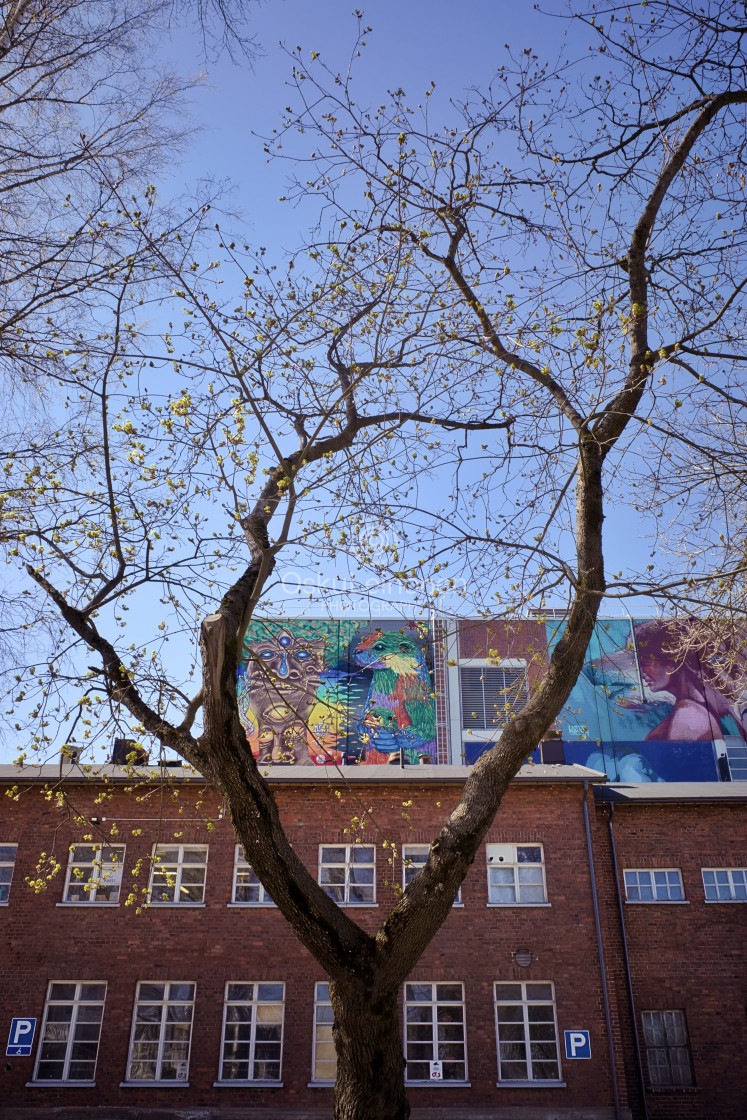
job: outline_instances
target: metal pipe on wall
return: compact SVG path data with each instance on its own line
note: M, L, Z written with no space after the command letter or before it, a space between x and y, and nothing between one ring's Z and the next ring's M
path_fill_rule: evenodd
M643 1064L637 1020L637 1014L633 990L632 979L624 914L624 906L620 886L613 823L614 803L610 801L609 831L613 864L613 874L618 905L624 960L632 1019L636 1065L641 1096L643 1120L649 1120L646 1091L643 1069Z
M603 1003L607 1035L615 1120L621 1120L620 1105L613 1037L612 1033L611 1014L598 903L588 807L588 779L584 779L583 790L583 811L592 896L602 987Z

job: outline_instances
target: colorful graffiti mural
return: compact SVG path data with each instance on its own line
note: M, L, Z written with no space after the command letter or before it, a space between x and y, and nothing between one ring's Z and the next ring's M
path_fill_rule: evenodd
M578 762L606 772L611 780L644 781L713 780L718 776L714 742L744 740L747 700L738 677L720 668L716 657L703 662L695 650L680 652L677 625L661 620L632 620L616 619L599 621L588 649L585 664L566 706L558 718L567 761ZM548 648L551 652L563 631L564 623L547 622Z
M247 633L238 678L239 712L255 757L265 764L385 763L401 751L411 763L426 757L436 763L436 709L429 625L415 621L381 620L254 620Z

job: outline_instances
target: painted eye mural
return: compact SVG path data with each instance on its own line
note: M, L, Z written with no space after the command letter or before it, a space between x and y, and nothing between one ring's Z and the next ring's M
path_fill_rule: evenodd
M436 761L436 709L430 628L424 623L398 620L303 620L254 620L247 633L237 682L240 715L255 758L264 764L386 763L401 751L409 762Z

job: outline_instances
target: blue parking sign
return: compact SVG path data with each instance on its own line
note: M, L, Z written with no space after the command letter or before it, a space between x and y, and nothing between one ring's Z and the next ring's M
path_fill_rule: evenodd
M10 1032L5 1056L30 1056L34 1037L37 1018L12 1018Z
M590 1032L587 1030L564 1030L565 1046L565 1053L566 1059L591 1059L590 1038Z

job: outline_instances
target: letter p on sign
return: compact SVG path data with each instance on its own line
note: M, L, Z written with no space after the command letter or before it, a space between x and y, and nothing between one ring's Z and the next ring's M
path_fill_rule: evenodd
M12 1018L8 1043L5 1056L30 1056L32 1047L37 1018L19 1018Z
M565 1045L565 1053L566 1059L591 1059L590 1040L590 1032L586 1030L569 1031L564 1031Z

